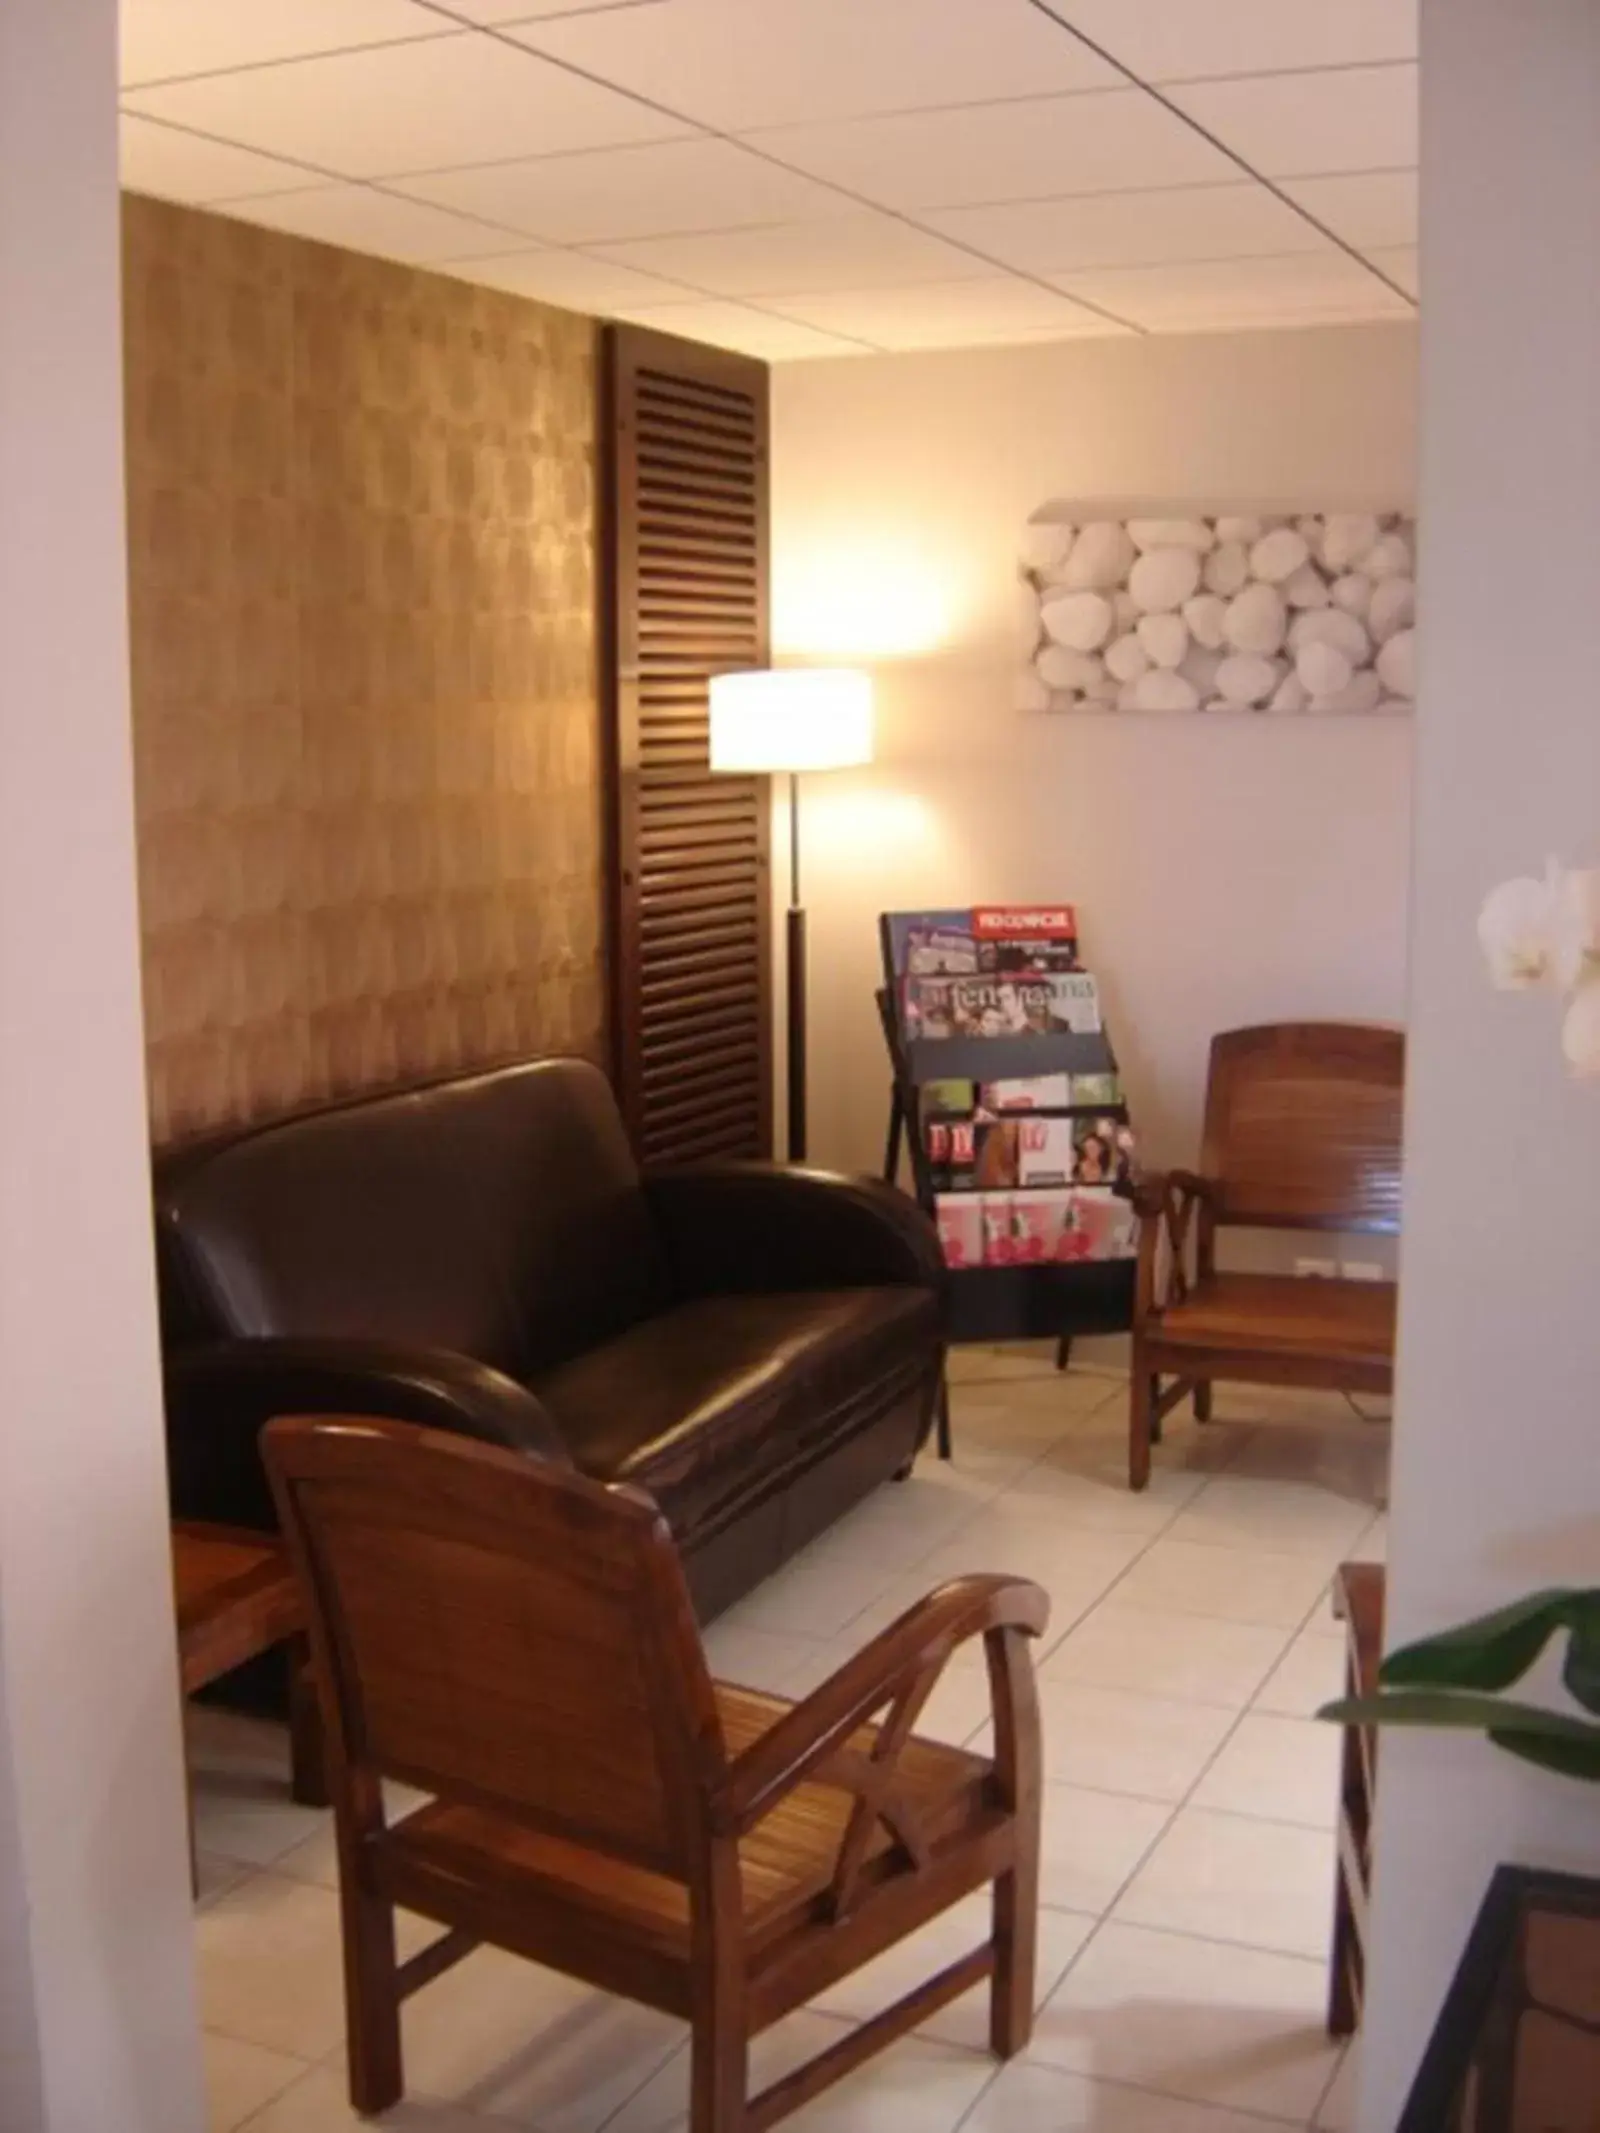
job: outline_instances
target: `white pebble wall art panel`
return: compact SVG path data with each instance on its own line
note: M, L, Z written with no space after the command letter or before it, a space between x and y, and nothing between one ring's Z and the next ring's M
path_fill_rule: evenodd
M1025 527L1019 549L1021 635L1028 657L1018 688L1018 706L1029 711L1102 713L1192 712L1270 717L1402 715L1414 708L1416 524L1402 509L1193 513L1181 507L1138 510L1057 500L1039 507Z

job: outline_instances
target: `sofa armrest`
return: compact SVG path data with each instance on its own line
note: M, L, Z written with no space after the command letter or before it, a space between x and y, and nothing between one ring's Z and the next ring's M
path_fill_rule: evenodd
M943 1293L945 1270L934 1226L916 1202L897 1189L873 1179L757 1162L719 1162L647 1173L644 1189L680 1289L687 1294L750 1293L873 1286L921 1286Z
M270 1529L277 1523L256 1440L267 1421L283 1413L354 1414L415 1422L566 1464L570 1456L547 1408L531 1393L502 1373L456 1352L364 1340L266 1338L231 1340L169 1350L164 1363L170 1488L175 1515Z

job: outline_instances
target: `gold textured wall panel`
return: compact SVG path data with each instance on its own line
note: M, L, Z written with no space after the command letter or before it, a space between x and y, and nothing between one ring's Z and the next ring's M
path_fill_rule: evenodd
M595 326L576 314L194 211L131 196L125 200L125 313L134 725L152 1127L158 1143L332 1097L541 1051L603 1052L601 764L595 645Z

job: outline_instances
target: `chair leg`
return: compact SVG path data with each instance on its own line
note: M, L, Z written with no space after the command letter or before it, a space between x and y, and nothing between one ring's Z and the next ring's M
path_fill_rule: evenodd
M1140 1491L1148 1486L1154 1425L1155 1396L1158 1381L1154 1375L1140 1365L1137 1358L1130 1382L1129 1481L1131 1490Z
M691 2095L688 2133L742 2133L747 2120L748 2042L742 2019L720 2015L703 2007L696 2015L691 2038Z
M306 1640L298 1637L288 1645L290 1746L291 1750L291 1795L296 1804L325 1809L330 1803L317 1694Z
M1073 1344L1073 1335L1062 1335L1057 1342L1055 1365L1057 1371L1064 1372L1069 1368Z
M1193 1411L1196 1420L1201 1423L1211 1422L1213 1411L1213 1387L1211 1381L1203 1381L1196 1384L1193 1394Z
M361 2115L374 2115L395 2105L404 2093L393 1905L375 1892L358 1886L359 1875L341 1862L340 1888L344 1949L349 2089L352 2108Z
M1008 2060L1024 2050L1032 2038L1036 1987L1038 1878L1037 1831L1028 1845L1028 1856L993 1883L993 1934L995 1961L990 2003L990 2048L996 2057Z
M950 1461L953 1455L949 1391L947 1378L941 1371L936 1410L936 1433L937 1455L942 1461Z

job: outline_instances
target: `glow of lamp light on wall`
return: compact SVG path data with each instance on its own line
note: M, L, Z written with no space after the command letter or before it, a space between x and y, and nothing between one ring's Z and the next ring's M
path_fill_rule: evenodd
M859 662L920 655L935 651L955 636L958 622L950 592L938 571L909 544L827 543L778 555L773 594L773 635L776 648L786 656Z

